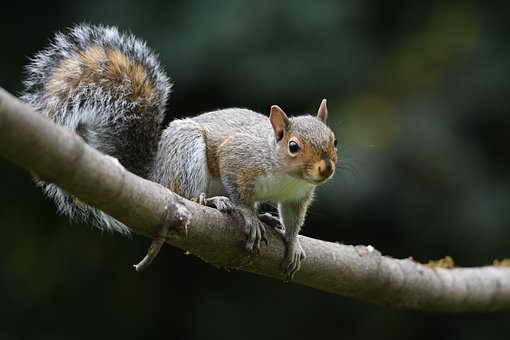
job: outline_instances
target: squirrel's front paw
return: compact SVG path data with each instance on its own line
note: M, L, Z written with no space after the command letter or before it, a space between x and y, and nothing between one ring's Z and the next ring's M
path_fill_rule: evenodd
M304 251L301 246L298 240L294 240L296 241L287 243L287 248L286 255L281 265L282 266L283 274L286 276L285 281L291 281L294 275L300 268L300 263L304 260L306 256Z
M266 236L266 230L264 225L259 219L256 214L252 214L246 215L245 213L244 218L245 226L244 230L247 238L245 248L249 251L254 251L258 253L260 250L260 245L261 241L265 241L266 245L268 242Z
M216 196L208 198L206 198L205 193L201 193L199 199L199 204L215 208L221 212L226 213L230 213L235 212L236 208L229 198L224 196Z

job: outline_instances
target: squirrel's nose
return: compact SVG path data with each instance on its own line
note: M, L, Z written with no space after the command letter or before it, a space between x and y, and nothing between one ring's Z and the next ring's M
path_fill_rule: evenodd
M331 160L327 159L324 159L319 162L317 170L318 170L318 174L323 178L329 178L333 173L335 169L335 165Z

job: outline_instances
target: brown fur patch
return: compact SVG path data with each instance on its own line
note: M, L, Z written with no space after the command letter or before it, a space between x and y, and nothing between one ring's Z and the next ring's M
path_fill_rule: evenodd
M155 105L153 82L149 79L143 65L135 62L116 48L107 49L101 46L93 45L82 51L76 52L73 57L62 61L54 70L46 85L46 99L58 100L57 109L49 113L50 118L54 115L59 106L65 105L79 89L88 86L90 90L100 87L109 92L113 99L121 99L140 102L140 110L133 110L132 114L143 114L148 112L145 107Z
M98 46L92 46L85 50L86 51L81 51L77 53L77 57L87 72L86 71L86 75L91 75L98 72L101 68L101 63L105 61L106 57L104 49Z
M130 96L137 98L143 97L147 98L151 96L154 89L151 81L147 77L147 75L142 65L131 60L118 49L106 50L107 61L108 60L106 71L107 77L109 79L116 80L117 83L121 83L127 79L130 83Z
M207 167L212 176L217 178L220 177L220 174L218 162L218 158L216 154L212 149L211 147L207 146L206 150Z
M219 145L218 145L209 139L207 138L207 134L203 131L202 136L206 144L206 156L207 166L210 173L213 177L219 178L220 176L219 164L218 153L218 149Z
M260 169L243 169L238 165L238 173L234 176L237 176L237 184L239 188L239 193L243 200L250 204L254 204L251 190L249 190L252 186L255 179L260 176L266 175L267 171Z
M169 188L170 190L178 195L182 196L183 194L182 186L181 185L180 181L177 181L177 180L172 183L171 184Z

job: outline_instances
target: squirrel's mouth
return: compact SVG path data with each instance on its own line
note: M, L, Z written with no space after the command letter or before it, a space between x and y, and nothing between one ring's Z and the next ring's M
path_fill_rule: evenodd
M318 186L322 184L328 180L329 178L330 177L323 178L325 177L317 178L313 178L316 176L312 176L312 177L307 179L308 182L316 186Z
M329 173L326 175L321 175L314 172L310 173L309 173L304 176L305 180L311 184L318 186L324 183L330 179L332 177L333 173L334 172Z
M317 186L322 184L326 182L329 178L330 177L319 180L314 181L314 184Z

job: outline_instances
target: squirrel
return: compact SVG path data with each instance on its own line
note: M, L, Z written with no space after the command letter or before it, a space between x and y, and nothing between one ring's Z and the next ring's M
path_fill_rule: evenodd
M199 198L200 203L214 207L223 212L240 214L246 239L245 249L258 253L262 241L267 243L265 222L271 225L271 215L257 215L258 202L277 202L283 238L286 244L286 253L281 265L286 278L291 279L305 257L298 236L316 187L331 178L335 170L337 155L335 135L326 124L328 113L326 99L322 101L316 115L289 117L278 105L271 106L269 116L242 108L233 108L204 113L192 118L176 119L163 128L167 100L172 86L155 53L141 40L130 33L124 33L111 26L79 24L62 33L57 33L52 43L37 54L26 67L25 90L20 97L39 113L76 132L85 142L105 154L115 158L129 171L160 184L188 199ZM84 220L106 230L129 234L129 227L98 209L81 202L55 185L35 179L45 194L55 201L59 212L77 220Z

